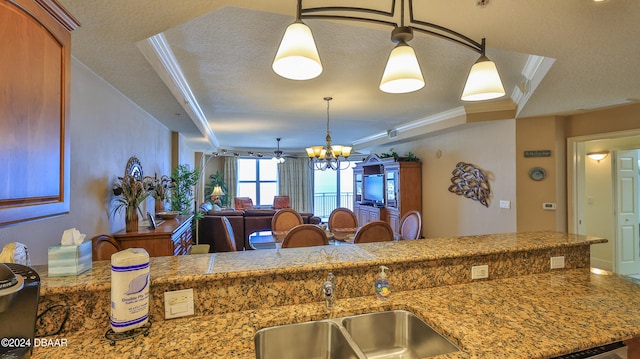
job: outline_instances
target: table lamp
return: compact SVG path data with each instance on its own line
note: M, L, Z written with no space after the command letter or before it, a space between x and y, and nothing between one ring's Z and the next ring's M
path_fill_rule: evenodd
M221 206L220 196L225 194L220 185L216 185L213 190L211 196L213 203L219 206Z

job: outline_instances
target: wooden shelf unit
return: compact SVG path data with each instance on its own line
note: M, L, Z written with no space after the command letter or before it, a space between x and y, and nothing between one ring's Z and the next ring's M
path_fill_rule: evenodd
M421 162L398 161L393 158L381 158L373 153L361 162L357 163L353 171L354 177L354 211L358 219L359 226L372 221L381 220L389 223L395 234L399 234L400 220L403 215L412 210L417 210L422 214L422 193ZM377 206L367 203L364 198L365 188L365 177L372 175L383 175L383 184L384 188L383 203Z

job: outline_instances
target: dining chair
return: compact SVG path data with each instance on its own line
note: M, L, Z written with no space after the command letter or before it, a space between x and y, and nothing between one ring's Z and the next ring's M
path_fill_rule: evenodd
M227 217L221 217L222 222L224 231L223 230L222 242L215 246L215 252L233 252L237 250L236 248L234 234L232 226Z
M272 218L271 225L272 234L281 241L287 232L294 227L298 225L303 224L303 220L300 214L296 211L290 208L284 208L279 210L274 214Z
M406 213L402 218L400 222L400 239L410 240L419 239L421 236L421 232L422 222L420 212L413 210Z
M394 241L394 236L393 231L389 224L383 221L372 221L362 226L356 233L354 237L354 244L361 243L380 242L389 241Z
M92 257L93 261L110 260L112 254L116 253L122 250L121 246L119 244L112 236L106 235L99 235L92 238Z
M317 226L312 224L302 224L292 228L286 234L282 244L282 248L306 247L314 246L329 245L327 236L323 230Z
M353 234L357 231L358 227L358 223L357 218L354 212L347 208L340 207L333 210L330 215L328 222L329 230L333 233L335 238L340 240L345 239L348 235Z

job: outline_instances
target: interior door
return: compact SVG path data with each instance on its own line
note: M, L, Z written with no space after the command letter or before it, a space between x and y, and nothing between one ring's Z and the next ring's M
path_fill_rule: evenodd
M617 272L621 274L633 274L640 273L640 249L639 214L638 205L639 201L638 184L638 150L629 151L619 150L615 151L616 163L616 179L615 183L616 199L616 216L617 222L616 237L616 260Z

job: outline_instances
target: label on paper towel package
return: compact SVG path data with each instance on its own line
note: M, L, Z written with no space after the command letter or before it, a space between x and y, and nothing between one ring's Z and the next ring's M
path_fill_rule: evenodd
M71 276L80 274L92 268L92 243L90 240L79 245L63 245L53 246L48 248L48 276Z

